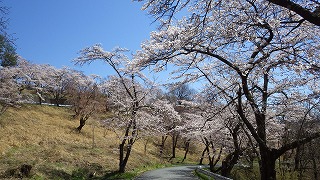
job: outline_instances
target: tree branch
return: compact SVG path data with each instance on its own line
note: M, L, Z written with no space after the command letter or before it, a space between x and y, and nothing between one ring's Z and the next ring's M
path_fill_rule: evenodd
M316 11L313 12L310 11L305 8L304 8L298 4L293 2L289 0L266 0L274 4L278 5L294 12L298 14L306 20L315 25L320 26L320 15L317 11L319 11L320 8L318 7Z
M295 141L290 143L283 146L279 149L278 148L276 156L279 157L284 153L289 150L292 149L293 149L299 146L300 145L305 144L313 140L314 139L319 138L320 136L320 132L315 132L317 133L314 133L306 137Z

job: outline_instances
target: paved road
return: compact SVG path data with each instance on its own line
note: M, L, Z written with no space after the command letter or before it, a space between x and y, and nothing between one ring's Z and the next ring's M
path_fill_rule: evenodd
M161 180L194 180L198 179L193 173L196 167L198 167L199 166L195 166L189 165L191 166L181 166L164 168L150 171L144 173L135 179L136 180Z

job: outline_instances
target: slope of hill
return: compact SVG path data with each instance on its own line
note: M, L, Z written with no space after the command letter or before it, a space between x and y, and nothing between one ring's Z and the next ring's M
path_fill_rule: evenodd
M21 169L31 167L31 177L34 179L81 179L94 174L95 177L103 177L107 174L117 170L118 164L118 143L114 133L104 128L96 121L91 118L80 134L74 130L78 124L78 120L72 119L72 113L68 108L34 105L25 105L20 108L12 108L0 117L0 177L5 178L12 178L21 176ZM144 146L145 140L140 140L135 145L131 156L128 163L127 170L130 171L140 167L151 166L160 162L157 156L158 149L151 143L148 144L147 152L144 151Z

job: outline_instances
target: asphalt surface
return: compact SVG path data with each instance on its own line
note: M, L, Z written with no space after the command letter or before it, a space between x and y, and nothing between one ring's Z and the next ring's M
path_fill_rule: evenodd
M164 168L150 171L144 173L135 179L136 180L195 180L200 179L193 174L193 173L197 166L193 165L195 166L189 165L191 166L181 166Z

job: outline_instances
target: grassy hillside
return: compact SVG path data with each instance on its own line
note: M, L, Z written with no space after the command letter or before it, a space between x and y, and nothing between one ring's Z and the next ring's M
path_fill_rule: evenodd
M36 179L85 179L91 174L95 173L94 178L105 178L112 172L117 170L118 164L118 142L113 132L108 131L99 124L97 120L90 119L80 134L74 130L78 125L79 121L72 119L72 113L68 108L34 105L25 105L20 108L10 108L4 115L0 116L0 174L1 178L12 178L21 176L20 169L23 164L32 165L31 178ZM157 148L150 142L147 147L147 152L144 151L144 146L145 140L142 139L134 145L132 154L128 163L127 170L133 172L142 167L154 166L160 163L157 153ZM178 155L182 156L183 151L178 151Z

